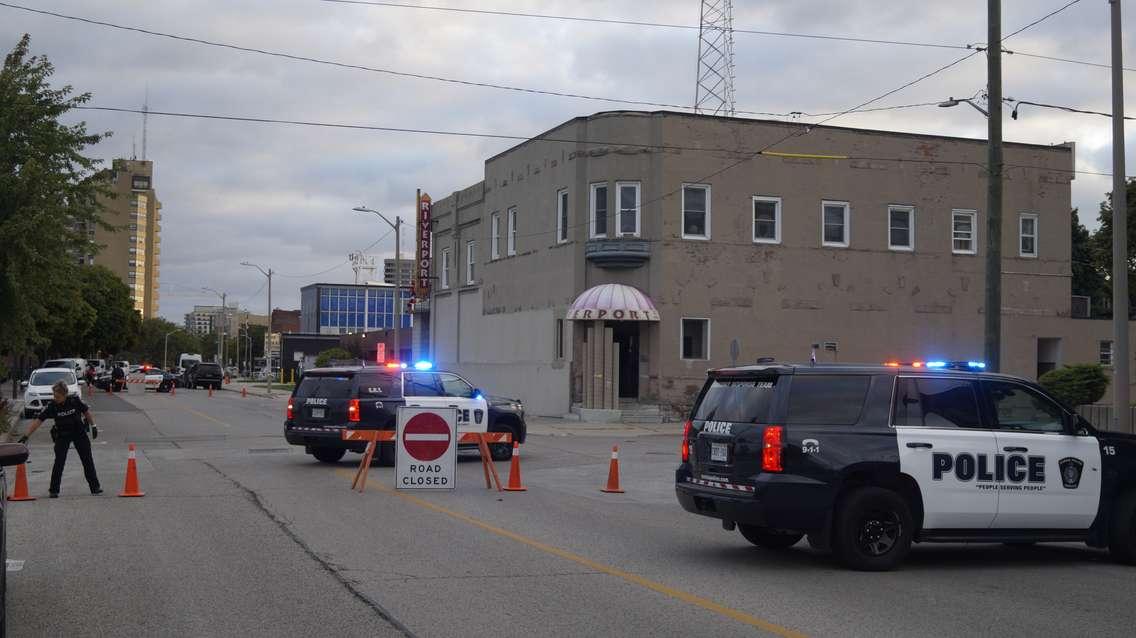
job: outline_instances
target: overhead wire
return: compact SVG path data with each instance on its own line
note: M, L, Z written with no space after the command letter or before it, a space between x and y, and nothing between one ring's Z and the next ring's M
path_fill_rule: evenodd
M343 267L350 262L350 256L347 259L332 267L322 271L314 273L298 275L292 275L281 273L274 273L274 275L286 278L307 278L314 277L326 274ZM372 248L392 234L394 230L390 229L369 245L357 251L364 253Z

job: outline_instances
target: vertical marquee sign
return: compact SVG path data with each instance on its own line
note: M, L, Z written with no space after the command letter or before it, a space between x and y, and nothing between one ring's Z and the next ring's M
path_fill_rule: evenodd
M432 201L429 195L419 191L417 201L417 223L416 256L414 292L415 299L424 300L428 297L431 285L430 274L430 268L432 256L431 233Z

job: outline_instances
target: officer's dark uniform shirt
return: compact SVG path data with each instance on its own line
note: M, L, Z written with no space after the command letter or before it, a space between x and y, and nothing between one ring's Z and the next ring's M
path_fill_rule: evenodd
M56 427L61 434L76 434L84 431L85 427L82 415L88 410L88 406L75 396L68 396L62 405L53 400L40 412L39 419L43 420L54 419Z

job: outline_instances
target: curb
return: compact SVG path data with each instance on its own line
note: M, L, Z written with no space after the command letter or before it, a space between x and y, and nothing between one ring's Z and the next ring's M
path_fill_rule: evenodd
M259 392L248 390L246 386L247 395L262 398L268 398L272 399L279 398L286 395L282 391L279 393L271 395ZM221 391L240 393L240 389L236 389L222 386Z

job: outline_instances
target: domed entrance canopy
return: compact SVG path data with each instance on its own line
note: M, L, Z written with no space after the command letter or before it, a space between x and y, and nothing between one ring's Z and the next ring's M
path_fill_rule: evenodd
M660 321L659 313L649 297L632 286L620 284L603 284L591 288L579 295L567 312L567 319L572 320L643 321Z

